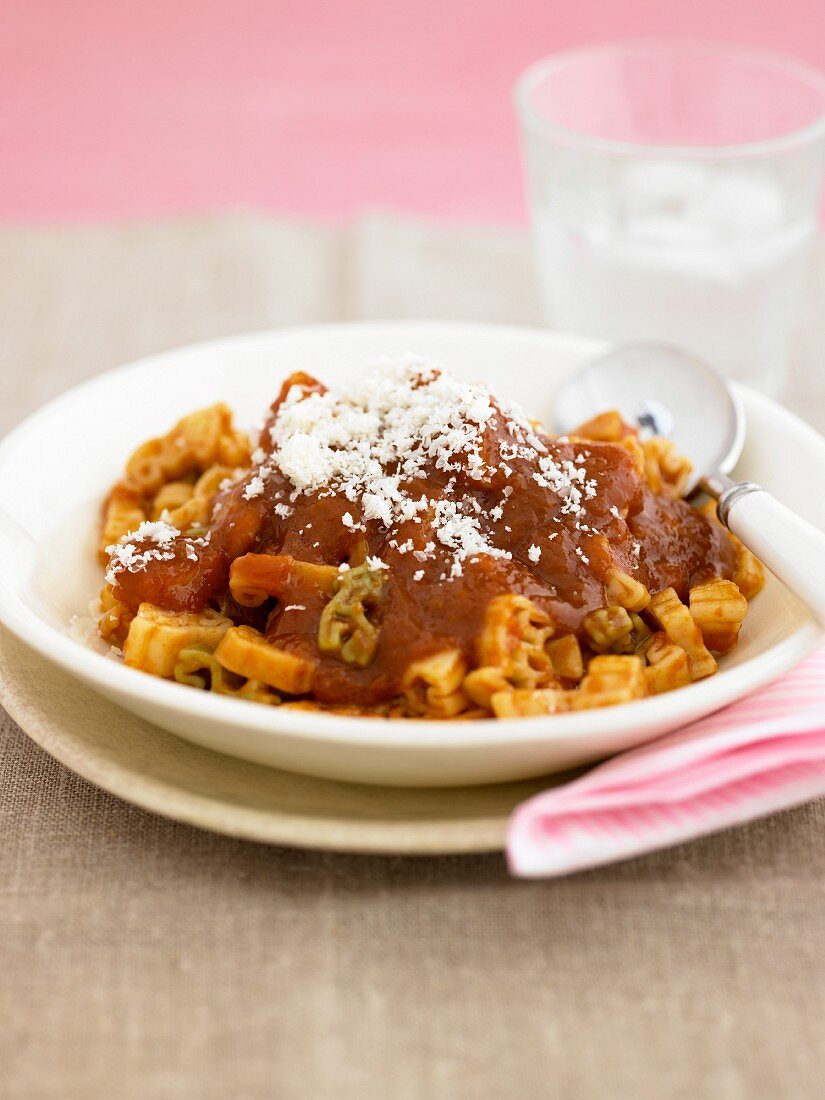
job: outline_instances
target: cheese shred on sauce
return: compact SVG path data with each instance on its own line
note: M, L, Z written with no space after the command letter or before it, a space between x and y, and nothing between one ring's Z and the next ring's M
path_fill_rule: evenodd
M271 452L249 479L245 496L257 495L267 479L277 470L293 487L290 499L294 503L302 494L337 493L358 506L359 520L347 509L340 520L348 530L364 530L365 522L376 521L389 531L408 520L418 524L424 514L436 539L451 559L447 580L463 575L463 561L481 555L511 560L511 552L495 545L483 520L500 521L503 512L499 505L484 515L474 494L456 492L456 476L451 476L442 495L434 499L415 489L433 468L447 475L459 475L481 488L493 478L512 477L514 463L520 460L535 466L535 482L559 494L562 515L583 514L586 501L595 497L596 485L583 468L569 461L556 462L529 422L514 408L501 403L483 386L467 384L410 355L397 362L387 362L348 385L345 393L335 389L312 393L298 385L291 387L269 428ZM421 561L433 559L436 547L432 542L414 554Z

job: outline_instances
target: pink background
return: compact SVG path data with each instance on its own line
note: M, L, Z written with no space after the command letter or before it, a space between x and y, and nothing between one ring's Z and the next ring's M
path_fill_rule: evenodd
M559 48L618 37L676 35L737 40L788 51L825 68L825 0L202 0L0 0L0 217L5 220L115 217L246 206L338 219L365 207L387 206L448 218L511 222L524 218L511 90L515 77L530 61Z

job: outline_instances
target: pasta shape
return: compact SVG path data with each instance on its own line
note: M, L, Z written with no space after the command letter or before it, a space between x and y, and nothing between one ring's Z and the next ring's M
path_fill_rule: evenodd
M104 505L103 521L98 541L98 556L101 563L105 564L108 559L106 548L117 542L125 535L139 527L147 518L143 497L138 486L125 480L117 483L111 491Z
M194 492L194 483L185 480L167 482L158 491L152 501L150 511L150 519L154 521L160 520L165 514L171 516L175 513L179 513L183 506L192 499Z
M458 650L450 649L413 662L407 669L402 682L402 687L407 705L414 714L424 714L439 718L452 718L468 707L469 699L462 686L467 670L467 662Z
M687 652L679 646L670 642L663 631L652 636L645 653L649 665L646 671L651 693L658 694L691 684L691 671Z
M232 621L210 610L197 614L165 611L149 604L142 604L130 625L124 646L124 658L126 664L163 678L172 678L180 651L194 645L203 645L210 650L214 649L231 626Z
M545 646L555 631L549 616L528 599L519 595L509 594L496 597L487 605L484 623L477 644L478 666L498 668L515 688L537 688L553 681L553 665Z
M578 691L569 693L568 700L571 709L576 710L596 708L630 701L641 698L648 694L648 683L643 659L635 655L602 655L592 658Z
M184 497L176 507L170 508L170 522L183 531L193 528L205 528L211 516L213 500L223 482L231 479L238 472L227 466L215 464L206 469L197 479L192 487L188 496ZM170 485L182 485L186 483L169 483L160 491L156 500L169 489Z
M736 565L733 576L733 581L743 596L749 600L758 594L764 586L765 578L764 569L761 563L751 551L729 532L737 551Z
M709 649L717 653L729 652L737 644L740 628L747 612L748 602L732 580L716 579L692 588L689 595L689 604L691 616L699 627L704 641Z
M491 666L485 666L471 670L465 677L463 687L469 698L479 706L487 711L492 711L493 707L492 700L497 693L509 692L514 690L512 683L507 678L502 669Z
M624 654L642 653L651 635L651 629L641 616L634 612L630 612L632 628L628 636L613 646L613 652Z
M584 674L584 659L578 638L573 634L568 634L559 638L548 641L545 646L546 651L551 661L554 675L561 680L566 680L578 682Z
M617 410L609 410L594 417L582 424L576 431L576 437L594 441L611 442L619 442L627 433L627 428Z
M537 689L531 690L518 689L496 693L492 696L491 709L497 718L509 718L548 715L566 709L564 704L571 693L553 689Z
M258 681L278 691L291 695L301 695L311 690L316 664L304 657L285 651L272 644L262 635L251 627L241 626L231 626L225 633L215 651L215 658L226 669L248 680Z
M609 566L606 575L606 588L607 596L611 603L621 606L631 612L640 612L650 603L650 593L644 584L638 581L629 574L615 566Z
M231 411L225 404L220 403L184 416L167 435L150 440L135 451L126 464L126 476L146 496L154 496L165 483L179 479L185 474L192 471L204 472L211 466L219 465L231 468L248 466L250 450L247 437L233 428Z
M116 598L110 585L106 585L101 592L99 599L100 613L98 620L98 632L103 639L110 644L115 644L122 648L124 644L131 624L134 618L133 612Z
M645 476L649 486L655 492L671 498L681 497L684 493L692 471L692 466L688 459L678 453L674 443L667 439L657 436L642 442Z
M302 561L287 555L265 554L247 554L235 559L230 570L230 591L236 602L245 607L258 607L269 597L282 599L289 590L290 584L296 583L303 589L310 588L326 598L330 597L340 574L337 567Z
M694 681L713 674L718 668L715 660L705 645L700 631L689 610L679 599L673 588L666 588L652 597L650 610L671 642L685 650L688 656L691 677Z
M637 472L646 479L647 473L647 461L645 453L641 443L636 435L629 434L623 437L618 441L618 445L630 454Z
M590 647L597 653L602 653L623 643L630 635L633 629L633 622L627 610L620 606L612 606L592 611L586 615L583 622L584 629L587 633Z

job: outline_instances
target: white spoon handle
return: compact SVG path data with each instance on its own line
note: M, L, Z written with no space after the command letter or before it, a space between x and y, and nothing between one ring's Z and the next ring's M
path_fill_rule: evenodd
M730 488L719 500L719 515L733 533L792 591L805 603L820 622L825 623L825 534L784 505L768 492L756 485L747 483Z

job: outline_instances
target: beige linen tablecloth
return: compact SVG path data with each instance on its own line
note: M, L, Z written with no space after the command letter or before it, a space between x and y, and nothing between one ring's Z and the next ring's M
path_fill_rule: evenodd
M87 785L41 751L0 711L0 1095L17 1098L164 1097L393 1098L446 1097L683 1098L820 1097L825 1084L825 803L815 804L675 850L557 882L523 884L509 879L500 856L428 859L346 857L263 847L214 836L149 815ZM234 214L161 224L0 230L0 433L53 394L120 362L183 342L270 326L355 318L416 317L536 323L539 315L526 240L516 232L443 228L375 215L340 230ZM825 427L825 375L821 368L823 262L814 271L788 402L821 429Z

